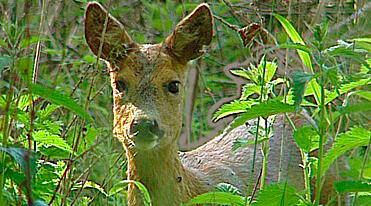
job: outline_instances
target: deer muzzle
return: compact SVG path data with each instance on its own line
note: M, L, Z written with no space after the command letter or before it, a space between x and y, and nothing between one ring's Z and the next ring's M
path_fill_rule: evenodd
M130 132L133 139L137 148L140 149L144 149L146 150L154 148L158 143L160 138L163 136L164 132L160 129L158 124L156 120L142 119L137 119L139 120L134 120L131 125Z

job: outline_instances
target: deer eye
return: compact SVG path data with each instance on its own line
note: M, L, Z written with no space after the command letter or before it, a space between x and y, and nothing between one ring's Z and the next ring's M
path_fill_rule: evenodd
M178 81L174 81L170 82L167 86L168 91L173 94L177 94L179 92L179 88L180 82Z
M119 80L117 80L116 83L116 89L121 93L125 92L127 89L126 85L123 81Z

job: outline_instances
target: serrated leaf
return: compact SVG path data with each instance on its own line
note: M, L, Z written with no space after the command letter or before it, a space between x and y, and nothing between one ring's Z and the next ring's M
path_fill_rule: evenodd
M226 192L236 195L241 195L241 193L238 188L231 184L227 183L220 183L214 188L217 190L221 192Z
M236 152L239 149L243 148L252 144L254 144L255 141L254 140L250 140L246 138L238 138L234 140L232 147L232 152ZM259 144L265 141L269 140L269 138L265 137L263 138L259 138L257 141L258 145Z
M40 96L50 101L55 104L63 106L68 109L74 113L79 115L86 119L86 120L90 121L90 119L89 115L85 112L81 106L76 103L73 99L66 95L62 94L56 90L47 88L36 84L31 84L30 87L31 92Z
M66 141L57 135L55 135L51 134L44 130L42 130L34 133L33 140L39 143L41 143L47 147L52 146L54 146L70 153L72 153L72 149Z
M248 97L253 94L258 94L260 95L261 90L261 86L255 84L249 83L248 83L244 85L243 88L242 94L240 100L247 100Z
M230 74L231 73L234 75L245 78L245 79L253 81L255 80L254 76L249 73L251 72L243 68L240 69L236 69L230 70Z
M310 81L313 77L313 75L309 74L299 71L293 71L290 75L290 77L292 80L293 97L295 109L295 111L298 111L304 95L305 87L308 81Z
M37 165L36 162L38 158L37 154L33 151L30 150L30 151L23 148L11 148L13 147L5 148L0 146L0 150L6 153L12 157L14 158L14 159L20 166L24 172L27 177L28 172L28 170L31 177L35 174L37 169ZM28 164L27 162L28 160Z
M305 43L303 39L301 38L299 34L291 23L286 19L280 15L278 14L273 14L273 15L281 24L288 35L292 42L298 44L305 45ZM311 61L310 56L308 53L301 50L297 49L298 54L304 65L314 73L314 72Z
M132 180L124 180L119 182L114 185L113 186L110 190L108 194L110 196L111 196L119 192L124 189L130 183L135 184L143 195L144 197L144 204L147 206L152 206L152 202L148 191L146 187L140 182Z
M257 201L252 204L254 206L278 206L276 205L285 206L290 206L295 205L299 203L300 199L296 192L295 188L287 184L283 183L277 183L279 184L266 185L263 190L259 191L258 195L257 196Z
M341 85L339 90L339 94L341 95L353 89L364 85L371 84L371 78L364 78L366 79L361 79L357 81L344 84ZM338 97L338 93L336 91L332 91L334 92L331 92L326 95L325 102L327 104L333 100L337 97Z
M266 117L280 113L290 112L294 112L294 107L295 106L276 101L271 101L269 102L264 102L253 106L249 109L247 110L238 117L231 123L230 128L231 129L233 129L243 124L247 121L254 118L261 117Z
M244 204L244 200L243 196L232 194L228 192L209 192L197 196L192 199L185 204L185 206L199 204L208 204L206 203L213 204L224 205L239 206L243 206Z
M40 119L43 120L45 119L55 111L59 106L54 104L48 104L46 107L38 112L40 116Z
M313 127L307 126L303 126L294 131L293 137L295 141L299 148L301 148L304 152L309 153L317 148L318 148L318 142L319 138L318 134L314 129Z
M234 100L233 102L226 104L222 105L218 111L215 114L213 118L213 121L217 121L220 119L229 115L236 114L243 112L244 112L249 108L250 108L253 103L252 101L244 101Z
M324 158L323 158L321 175L323 175L335 159L344 153L348 150L350 150L360 146L364 146L368 145L369 140L371 137L371 131L369 131L361 127L357 126L356 126L354 127L353 127L345 133L341 134L337 137L335 142L332 147L328 150Z
M334 189L340 193L341 194L349 192L371 192L371 184L364 183L360 181L339 181L341 182L336 182L334 185Z

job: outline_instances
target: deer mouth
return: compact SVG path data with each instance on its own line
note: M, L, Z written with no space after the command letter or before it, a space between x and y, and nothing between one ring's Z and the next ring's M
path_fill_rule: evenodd
M160 129L160 128L156 120L140 119L138 120L134 120L131 125L130 130L130 135L132 140L134 140L135 146L139 149L147 150L152 149L158 145L160 138L164 135L164 131Z

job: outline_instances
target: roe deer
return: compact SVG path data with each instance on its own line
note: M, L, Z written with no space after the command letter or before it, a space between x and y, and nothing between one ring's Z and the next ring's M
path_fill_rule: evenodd
M203 46L211 43L213 33L212 14L207 4L201 4L191 13L176 25L170 36L161 43L152 45L135 43L130 37L121 23L113 17L98 3L93 2L88 4L85 15L85 37L88 45L93 53L106 61L109 69L113 94L114 114L114 134L124 146L128 163L127 178L131 180L139 181L147 187L154 205L159 206L179 205L186 202L195 196L214 189L217 184L223 182L235 185L242 191L246 191L249 177L253 153L251 147L247 147L231 155L233 141L237 138L246 137L253 139L248 133L245 125L239 127L228 133L224 133L197 149L189 152L179 153L177 143L182 124L182 96L188 62L201 56ZM299 189L304 189L303 171L300 166L301 160L300 152L291 138L281 134L285 129L290 135L289 127L283 123L282 116L278 116L274 127L276 132L273 138L268 143L270 150L266 175L266 184L286 180ZM128 188L128 205L143 205L141 194L134 184L130 184ZM254 178L254 184L258 184L259 171L262 164L262 158L258 150L256 160L256 166ZM304 124L303 118L296 118L299 124ZM283 172L282 179L278 178L280 171ZM285 140L281 141L281 135ZM281 142L285 144L282 148Z

